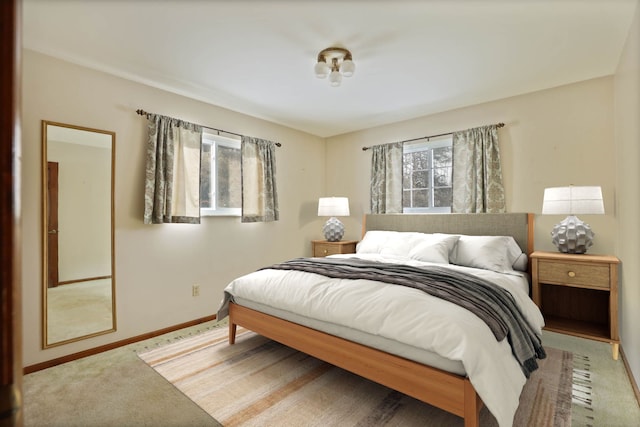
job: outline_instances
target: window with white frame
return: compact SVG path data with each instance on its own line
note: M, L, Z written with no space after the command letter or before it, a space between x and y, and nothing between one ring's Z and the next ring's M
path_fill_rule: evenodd
M422 140L403 144L403 213L450 213L452 202L452 135Z
M200 211L202 216L241 216L241 211L241 142L239 138L224 137L210 133L204 128L202 136L201 159L200 192Z

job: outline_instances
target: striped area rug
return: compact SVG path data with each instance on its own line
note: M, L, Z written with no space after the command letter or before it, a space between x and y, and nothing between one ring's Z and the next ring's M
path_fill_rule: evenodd
M276 426L280 427L323 426L397 426L410 427L463 426L462 419L419 401L238 327L237 343L231 347L227 342L227 328L219 328L142 353L138 356L224 426ZM571 426L571 398L572 354L547 347L547 357L525 385L514 426ZM498 425L492 415L484 407L481 414L482 427Z

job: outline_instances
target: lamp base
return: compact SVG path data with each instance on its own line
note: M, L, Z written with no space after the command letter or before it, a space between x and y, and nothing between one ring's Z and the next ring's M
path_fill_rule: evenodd
M323 228L323 232L326 240L332 242L340 241L344 234L344 226L342 222L335 217L331 217L325 224Z
M594 234L589 225L585 223L573 215L570 215L562 221L555 225L551 234L553 242L560 252L574 254L581 254L586 253L588 248L592 246L593 242Z

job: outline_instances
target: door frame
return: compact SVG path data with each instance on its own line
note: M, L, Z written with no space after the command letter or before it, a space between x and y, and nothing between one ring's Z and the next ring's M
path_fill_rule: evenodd
M20 133L21 61L21 36L22 2L18 0L1 0L0 8L0 61L3 65L0 69L0 194L3 198L0 202L0 282L0 426L23 426L22 397L22 324L21 301L21 232L20 189L21 163L20 158L21 148Z

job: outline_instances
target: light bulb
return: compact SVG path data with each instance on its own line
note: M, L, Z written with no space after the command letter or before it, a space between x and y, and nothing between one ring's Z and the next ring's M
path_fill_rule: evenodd
M340 86L342 78L342 76L340 72L336 70L334 70L329 74L329 79L331 86L335 87Z
M321 78L322 79L326 78L329 73L330 69L326 62L322 61L318 61L315 66L314 69L317 78Z
M353 61L349 59L347 59L342 62L341 69L341 71L345 78L346 77L351 77L354 73L355 69L355 65Z

